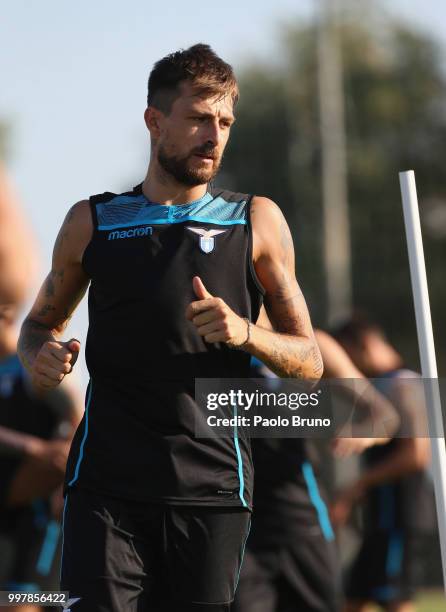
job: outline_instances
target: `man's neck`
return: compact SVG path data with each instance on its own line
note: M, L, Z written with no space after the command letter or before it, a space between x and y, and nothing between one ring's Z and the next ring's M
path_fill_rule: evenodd
M144 195L149 201L160 204L167 205L184 204L198 200L204 196L207 190L207 184L200 185L191 187L177 182L173 177L166 172L155 162L151 162L149 166L147 174L142 184L142 191Z

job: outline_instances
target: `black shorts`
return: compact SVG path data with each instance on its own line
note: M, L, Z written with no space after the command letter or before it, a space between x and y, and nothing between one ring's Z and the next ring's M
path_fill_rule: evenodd
M311 526L297 534L290 534L288 542L275 545L267 541L265 546L250 546L249 539L234 605L231 611L236 612L319 612L339 612L341 604L340 565L335 541L325 539L318 526Z
M98 494L75 486L68 491L65 499L61 589L69 592L70 598L80 598L73 606L73 612L181 612L196 611L228 612L234 596L250 522L250 513L240 508L174 506L127 501Z
M421 585L423 581L423 567L428 549L433 541L429 536L420 532L404 532L400 530L383 530L366 534L349 573L346 588L346 595L349 600L374 602L384 605L391 602L412 600L416 591Z
M45 590L56 590L59 586L60 562L62 531L60 522L51 518L48 503L43 500L36 500L33 504L26 507L14 509L2 509L0 517L0 590L12 590L34 592Z

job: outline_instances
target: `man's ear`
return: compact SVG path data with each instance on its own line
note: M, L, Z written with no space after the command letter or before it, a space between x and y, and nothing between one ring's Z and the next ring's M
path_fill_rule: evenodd
M144 113L144 117L146 125L151 135L152 139L156 140L159 137L161 130L162 112L154 107L150 106L146 108Z

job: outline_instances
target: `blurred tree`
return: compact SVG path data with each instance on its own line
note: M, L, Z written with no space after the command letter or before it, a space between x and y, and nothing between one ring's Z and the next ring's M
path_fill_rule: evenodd
M442 69L440 50L436 42L404 25L387 21L384 27L374 14L359 21L345 17L339 24L342 48L346 109L348 173L353 269L353 292L355 304L368 310L385 328L413 367L418 367L417 343L398 177L398 171L413 168L416 174L422 219L427 219L424 235L433 317L440 363L446 367L446 348L440 340L446 335L446 326L441 309L446 297L443 268L446 238L446 188L442 158L446 132L446 79ZM321 250L321 162L317 77L316 25L305 26L288 27L283 38L283 60L281 65L248 66L239 77L241 97L237 111L237 123L230 140L223 167L224 181L239 189L269 196L282 207L295 237L297 273L309 301L315 323L323 326L326 314Z
M9 126L5 123L1 121L0 122L0 160L5 160L5 159L7 155L7 141L9 130Z

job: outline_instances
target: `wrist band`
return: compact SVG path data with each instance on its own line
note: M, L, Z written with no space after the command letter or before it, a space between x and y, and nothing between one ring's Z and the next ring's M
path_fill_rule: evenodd
M247 325L247 336L245 340L240 344L236 345L233 345L233 348L238 349L239 349L249 342L251 334L251 322L247 317L243 317L243 320L246 321Z

